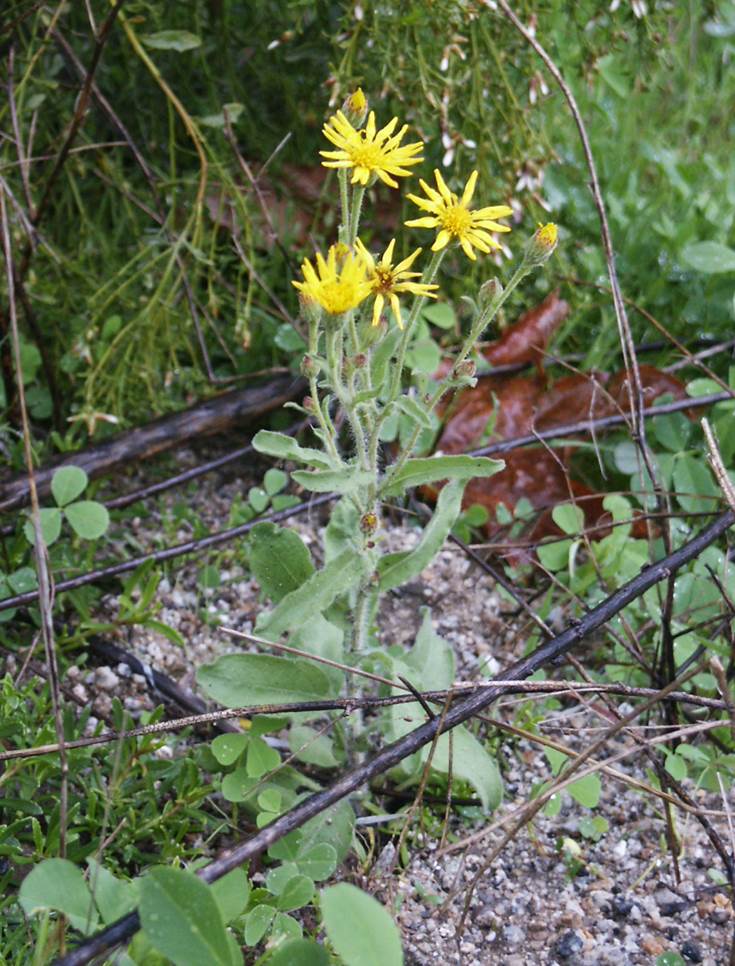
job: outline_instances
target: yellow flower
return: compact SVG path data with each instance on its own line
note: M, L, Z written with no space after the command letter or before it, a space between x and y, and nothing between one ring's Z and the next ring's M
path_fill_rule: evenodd
M317 272L307 258L302 264L303 282L293 281L293 285L300 290L303 300L317 302L328 313L333 316L340 315L359 305L371 293L371 285L366 276L367 268L363 260L348 250L344 253L344 246L331 246L326 261L320 253L316 253Z
M503 205L473 210L469 208L478 177L477 170L471 174L461 198L449 190L439 171L435 169L434 173L438 190L431 187L421 179L420 184L427 197L423 198L409 194L408 198L431 215L405 222L410 227L439 228L439 230L431 251L439 251L455 240L459 242L466 255L472 260L476 260L474 248L486 253L501 247L489 232L510 232L510 228L498 223L495 219L512 214L511 207Z
M556 224L552 223L548 223L543 226L540 223L536 235L537 241L541 246L549 250L553 250L556 246L558 239L558 230Z
M420 277L421 273L409 270L422 248L415 249L414 253L394 266L392 260L396 239L392 240L381 258L377 263L359 239L355 243L359 253L366 265L372 293L375 297L373 310L372 325L378 326L386 297L390 302L394 317L399 327L403 329L398 293L408 293L419 296L436 298L435 291L440 286L433 284L417 283L409 279Z
M399 185L390 175L408 176L412 173L407 168L424 160L419 154L423 147L422 141L400 146L408 126L404 125L397 134L392 135L399 119L393 118L381 131L376 131L375 113L371 111L365 128L357 131L342 112L338 111L323 128L324 136L339 149L319 152L327 160L322 162L324 166L334 168L353 168L351 183L366 185L374 174L388 185L395 188Z
M367 114L368 106L367 98L359 86L355 91L346 98L342 107L343 112L351 124L359 126L363 123Z
M536 231L526 244L524 255L526 264L531 267L536 267L542 265L551 257L558 243L558 228L553 222L545 225L539 224Z

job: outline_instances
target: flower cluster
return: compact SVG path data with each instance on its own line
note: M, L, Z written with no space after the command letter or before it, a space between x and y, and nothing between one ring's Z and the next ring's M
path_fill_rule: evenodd
M438 286L432 283L435 270L423 278L421 273L412 269L422 249L418 248L409 256L394 264L395 238L391 241L380 258L375 258L357 236L360 205L363 191L378 180L393 188L399 187L396 178L409 177L413 167L422 161L423 142L402 143L409 127L404 124L398 131L398 118L394 117L380 129L362 91L358 89L346 99L342 108L324 125L323 134L335 149L321 151L324 167L338 169L342 193L343 221L339 244L331 247L326 257L316 254L316 270L307 258L302 265L303 281L294 283L306 304L316 305L333 317L345 314L372 297L372 325L378 326L385 306L389 304L398 327L403 327L399 295L406 293L419 298L435 298ZM439 254L452 244L458 245L469 259L476 261L478 251L485 254L502 248L494 235L512 230L498 220L513 214L507 204L475 208L471 206L478 179L477 170L471 174L461 195L451 192L439 170L434 170L435 188L419 179L423 195L407 194L423 214L406 222L407 227L437 230L431 251ZM548 258L556 244L556 226L547 225L534 235L532 259ZM347 200L348 179L355 193L351 209Z

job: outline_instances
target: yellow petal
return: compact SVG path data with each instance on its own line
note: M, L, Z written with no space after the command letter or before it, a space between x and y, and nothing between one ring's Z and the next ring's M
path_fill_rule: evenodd
M382 294L376 295L373 309L372 326L377 327L379 324L384 302L384 298Z
M394 237L391 241L385 251L382 259L381 260L381 264L385 266L390 266L392 262L392 259L396 241Z
M462 236L460 239L460 243L467 257L474 261L476 260L476 256L469 242L466 237Z
M438 234L436 239L432 247L432 251L438 251L446 247L452 239L452 234L443 228Z
M376 124L375 115L374 111L370 111L368 118L367 124L365 129L367 137L370 141L374 140L376 132Z
M405 225L410 227L431 228L438 227L439 223L439 219L435 217L427 217L416 218L405 222Z
M476 170L472 172L466 185L462 196L461 203L464 207L468 207L473 196L478 176L478 172Z
M394 272L397 275L402 274L408 270L423 249L417 248L412 254L402 261L395 267ZM410 273L413 274L420 274L418 273Z
M441 174L437 168L434 171L436 182L442 197L447 204L453 204L453 199L452 194L449 190Z
M376 140L381 142L389 138L398 122L397 116L395 117L377 133ZM404 126L404 133L406 128Z
M392 310L397 324L400 329L403 329L403 323L401 315L400 304L398 298L395 294L391 294L390 299Z

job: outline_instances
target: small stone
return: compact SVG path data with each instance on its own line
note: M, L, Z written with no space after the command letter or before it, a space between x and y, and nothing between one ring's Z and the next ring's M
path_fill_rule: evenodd
M94 678L96 686L105 691L114 691L119 687L120 681L118 675L113 672L111 668L104 666L96 668Z
M568 960L583 949L584 943L582 939L575 930L570 930L563 934L554 945L553 950L553 954L561 960Z
M633 901L623 896L614 896L610 904L611 912L614 919L624 919L628 917L634 907Z
M513 925L509 925L504 928L503 933L503 940L510 946L516 946L522 944L525 938L525 933L520 927Z
M701 963L703 959L703 956L701 951L697 944L690 940L686 940L682 945L680 949L682 957L692 963Z
M648 935L643 938L640 944L642 950L647 954L651 956L657 956L664 952L665 948L659 940L652 936Z

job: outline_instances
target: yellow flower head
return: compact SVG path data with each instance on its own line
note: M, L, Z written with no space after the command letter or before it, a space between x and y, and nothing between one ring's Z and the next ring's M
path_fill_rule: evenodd
M545 225L539 225L536 234L536 238L539 245L547 249L552 250L556 247L558 239L558 230L556 224L552 223L548 223Z
M320 253L316 253L316 271L307 258L302 265L303 282L294 281L292 284L299 290L303 299L316 302L329 314L335 316L343 314L359 305L371 293L371 286L367 278L367 268L363 259L348 250L344 253L337 251L337 246L330 246L326 261Z
M511 207L503 205L473 210L469 208L478 177L477 170L472 173L460 198L449 190L440 172L436 169L434 173L438 190L434 189L421 179L420 184L427 197L420 197L409 194L408 198L431 215L405 222L408 226L440 229L431 250L438 251L445 247L452 241L458 241L467 256L476 261L475 248L485 253L501 247L489 232L510 232L510 228L498 223L495 219L512 214Z
M553 222L545 225L539 224L536 231L526 244L524 256L527 265L533 267L541 266L551 257L558 243L558 228Z
M359 86L355 91L346 98L341 109L351 124L359 126L363 123L367 114L368 106L367 98Z
M420 277L421 273L408 270L421 252L420 247L411 255L394 266L392 261L395 244L395 238L391 241L380 260L376 262L361 241L357 238L356 247L367 267L369 281L374 299L372 326L378 326L386 297L390 302L393 314L399 328L403 329L398 293L408 293L419 296L436 298L435 292L439 285L419 283L410 280Z
M371 111L365 128L357 131L342 112L338 111L323 128L324 136L339 149L319 152L326 160L321 163L328 168L352 168L352 183L366 185L374 174L390 187L398 188L398 184L391 176L410 176L409 167L421 162L423 158L420 154L423 147L422 141L399 146L407 130L407 125L403 126L396 135L392 134L399 120L395 117L380 131L376 130L375 114Z

